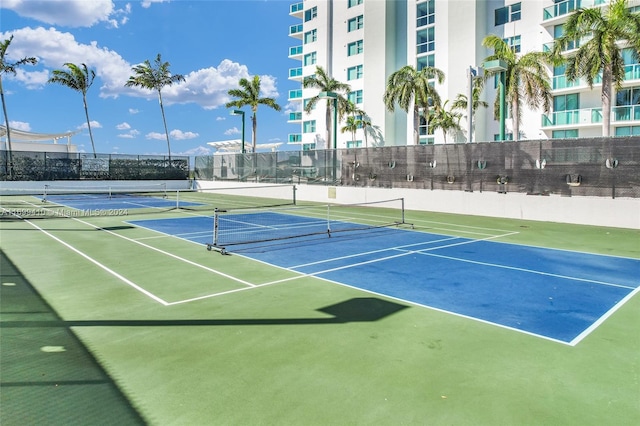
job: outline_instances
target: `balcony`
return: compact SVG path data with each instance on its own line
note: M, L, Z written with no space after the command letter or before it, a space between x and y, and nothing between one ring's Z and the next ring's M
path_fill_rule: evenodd
M592 108L557 112L542 116L542 128L558 128L600 126L602 123L602 107ZM636 124L640 121L640 105L613 106L611 113L611 124L631 123Z
M289 15L295 17L300 18L302 19L304 11L304 6L303 2L299 2L290 5L290 10Z
M288 142L291 143L298 143L302 142L302 134L296 133L298 134L289 134L288 137Z
M298 101L302 100L302 89L297 89L299 90L290 90L289 93L288 100L291 101L298 100Z
M302 60L303 48L302 44L301 46L294 46L289 48L289 58L292 59Z
M543 9L543 21L545 25L552 23L546 21L560 20L576 10L580 8L589 8L607 3L607 0L566 0Z
M302 81L303 79L302 67L298 67L296 68L290 68L289 71L289 79L291 80L298 81Z
M592 125L597 125L602 123L602 108L598 107L599 108L592 108L576 110L570 110L551 113L542 115L542 128L548 128L575 127L577 126L584 127Z
M289 27L289 36L302 40L303 36L303 24L296 24L298 25L293 25Z
M581 89L582 88L588 88L588 84L584 78L581 78L574 81L569 81L564 74L562 75L554 76L552 80L552 90L559 90L575 88ZM627 64L624 69L624 79L623 86L628 86L629 84L624 83L632 83L637 84L637 80L640 80L640 64ZM601 73L593 79L594 85L599 85L602 81L602 77Z

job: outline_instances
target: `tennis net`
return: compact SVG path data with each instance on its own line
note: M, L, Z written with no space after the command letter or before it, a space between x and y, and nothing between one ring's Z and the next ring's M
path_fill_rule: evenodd
M19 188L1 188L0 193L0 217L4 220L11 220L45 218L61 218L93 216L125 216L186 210L208 215L212 215L215 209L230 209L269 207L295 204L295 187L291 185L264 185L252 187L236 187L209 189L169 189L166 183L149 183L142 185L115 182L107 185L56 185L48 184Z
M330 237L335 233L367 230L405 224L404 198L397 199L355 204L296 206L268 209L242 209L216 210L213 219L213 242L207 245L207 249L226 253L229 247L233 246L320 235L324 234Z

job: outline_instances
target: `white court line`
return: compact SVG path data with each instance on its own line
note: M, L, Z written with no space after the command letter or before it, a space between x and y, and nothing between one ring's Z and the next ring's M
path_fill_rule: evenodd
M570 342L572 346L576 345L586 337L598 327L607 319L611 316L619 309L629 300L633 297L640 292L640 287L637 287L631 292L621 300L608 311Z
M142 246L165 255L203 269L223 277L242 284L249 287L255 287L256 285L229 275L222 272L197 263L160 249L132 239L103 228L80 219L68 216L64 216L73 220L115 236ZM49 209L32 204L34 207L38 207L49 210ZM57 240L62 241L50 234L49 235ZM154 295L153 298L161 299ZM169 302L161 302L166 305ZM41 230L46 233L43 229L38 227ZM149 294L153 293L147 292Z
M504 234L506 235L493 236L481 239L463 241L463 242L456 243L419 250L408 250L404 251L400 254L383 257L366 261L329 269L309 274L312 275L316 275L324 273L347 269L358 266L374 263L405 256L416 253L421 254L422 252L436 250L456 246L475 243L477 242L484 241L510 235L512 234ZM346 256L337 257L332 260L338 260L350 258L353 255L348 255ZM451 238L455 240L460 238ZM395 250L402 250L400 248Z
M397 246L386 248L363 252L358 253L350 255L331 258L309 263L301 264L289 267L291 269L296 269L313 265L332 262L339 260L347 259L372 254L395 250L399 250L408 247L412 247L424 245L457 239L461 237L450 237L444 239L422 242L405 245Z
M454 257L450 256L440 255L433 253L427 253L428 249L426 250L416 251L418 254L457 261L498 268L518 271L547 276L564 279L591 283L608 286L630 289L635 289L636 287L613 283L576 277L557 274L534 270L530 269L497 264Z
M22 218L20 218L30 225L42 232L46 235L58 242L89 261L115 277L131 287L165 306L169 306L169 303L126 278L86 254L40 227L29 220Z

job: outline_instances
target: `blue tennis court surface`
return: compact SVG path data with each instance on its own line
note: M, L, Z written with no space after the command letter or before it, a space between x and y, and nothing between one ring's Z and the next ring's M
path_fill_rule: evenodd
M122 209L163 208L170 208L176 206L176 201L164 198L160 196L144 196L132 194L118 194L111 196L107 194L79 194L67 195L63 194L57 195L47 195L46 200L48 202L80 210L107 209ZM198 203L180 201L180 207L201 205Z
M626 300L638 291L640 283L640 260L471 239L392 228L381 228L363 232L336 233L330 238L320 235L291 240L237 245L231 252L284 268L432 308L468 317L568 344L576 344ZM212 243L213 220L210 216L153 220L130 221L135 225L203 244ZM303 223L304 219L292 215L290 221Z

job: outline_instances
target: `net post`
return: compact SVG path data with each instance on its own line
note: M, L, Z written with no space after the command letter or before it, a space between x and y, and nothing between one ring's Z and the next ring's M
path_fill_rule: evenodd
M108 198L111 199L113 198L112 189L112 188L110 185L108 188Z
M294 183L292 191L293 193L293 205L297 205L296 200L296 194L297 188L295 184Z
M219 209L215 207L214 214L213 237L213 246L217 247L218 246L219 226Z
M406 223L405 220L405 207L404 198L401 198L401 218L402 222L400 223L404 224Z
M45 184L44 187L43 197L42 202L46 202L47 198L48 191L49 185L47 184Z
M176 209L179 209L180 208L179 201L179 197L180 191L178 188L176 191Z
M168 198L167 189L166 181L165 183L164 181L161 185L163 193L163 198L166 199Z

